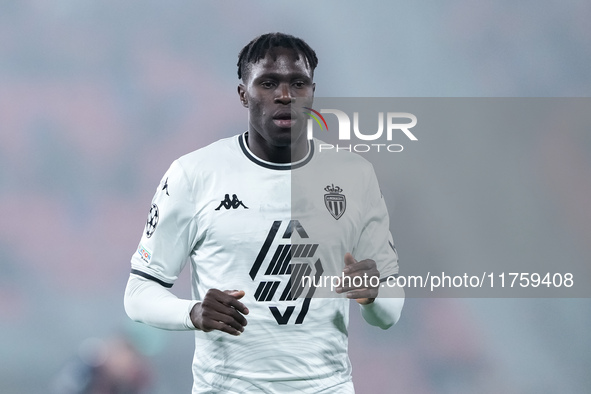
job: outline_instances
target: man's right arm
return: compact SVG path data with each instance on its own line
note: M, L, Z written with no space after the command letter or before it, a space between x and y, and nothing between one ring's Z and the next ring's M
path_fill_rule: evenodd
M130 318L159 328L171 330L186 330L199 329L204 331L219 330L238 336L244 329L246 321L243 315L248 314L248 310L239 300L244 295L243 291L210 289L200 301L179 299L168 290L173 284L182 270L188 257L198 240L199 232L195 215L196 206L194 185L189 180L179 162L175 161L162 179L153 198L149 217L137 251L131 258L132 271L127 284L124 300L125 309Z
M143 278L131 273L126 287L124 301L125 311L131 319L140 322L159 328L169 330L191 330L195 329L190 317L190 312L198 301L180 299L173 294L161 285L151 280Z
M202 302L191 300L180 299L158 283L131 273L125 292L124 303L126 312L131 319L159 328L169 330L190 330L199 329L205 331L219 330L234 335L239 335L243 332L247 322L244 316L249 313L248 308L238 300L244 296L244 291L229 290L223 291L211 288L206 294Z
M137 250L131 258L131 271L125 292L124 302L125 310L131 319L164 329L173 330L186 330L195 329L190 319L190 312L197 301L179 299L167 289L173 286L184 266L198 236L198 231L195 219L195 197L194 188L179 162L175 160L164 175L153 197L149 216Z

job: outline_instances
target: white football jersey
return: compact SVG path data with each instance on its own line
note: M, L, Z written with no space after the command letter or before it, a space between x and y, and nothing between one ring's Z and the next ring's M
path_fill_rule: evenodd
M193 299L201 300L209 289L244 290L246 294L241 300L249 309L248 323L240 337L217 331L195 331L194 380L193 393L214 392L238 393L267 392L353 393L350 363L347 352L347 329L349 317L349 300L325 289L299 288L291 285L304 276L319 278L328 275L340 275L344 266L344 254L350 251L357 260L370 258L376 261L382 278L398 273L397 255L390 236L388 215L372 165L358 155L346 152L318 152L318 140L311 140L308 156L296 163L278 164L261 161L249 151L245 134L221 140L182 157L173 163L162 179L153 199L147 224L137 251L132 258L132 273L155 281L166 287L172 286L189 258L191 265Z

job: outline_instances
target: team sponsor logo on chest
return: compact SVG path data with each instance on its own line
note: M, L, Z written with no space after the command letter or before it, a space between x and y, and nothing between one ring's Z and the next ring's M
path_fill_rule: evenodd
M334 184L327 186L323 189L329 193L324 195L324 201L326 207L333 217L337 220L343 215L346 209L346 198L344 194L342 194L343 189L338 186L334 186Z
M315 287L303 284L305 277L313 277L318 281L324 270L320 258L315 255L320 244L313 243L305 230L298 220L285 221L274 221L260 250L250 270L249 275L251 279L259 281L254 296L258 302L271 302L276 304L267 306L279 325L285 325L289 323L302 324L308 312L311 299L316 291ZM297 305L285 305L293 302L304 297L303 303ZM279 231L285 223L287 224L284 232ZM295 319L291 319L295 311ZM295 242L294 237L300 240ZM296 307L300 308L296 312Z

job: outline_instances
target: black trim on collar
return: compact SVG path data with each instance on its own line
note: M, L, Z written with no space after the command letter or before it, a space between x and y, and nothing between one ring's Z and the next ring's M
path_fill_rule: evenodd
M161 280L153 276L143 272L135 269L131 269L131 273L153 281L161 285L166 288L170 288L174 285Z
M268 169L279 170L290 170L299 168L303 166L309 162L312 158L314 153L314 141L309 139L309 151L307 157L303 160L292 165L284 164L285 165L271 163L263 161L250 152L246 145L245 139L248 132L246 132L238 136L238 140L240 147L247 158L256 164L263 167Z

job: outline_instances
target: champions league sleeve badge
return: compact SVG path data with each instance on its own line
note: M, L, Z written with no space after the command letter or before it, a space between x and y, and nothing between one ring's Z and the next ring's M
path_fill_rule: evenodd
M326 207L333 217L337 220L342 216L346 209L346 198L342 193L343 189L338 186L330 185L323 189L329 193L324 195L324 201Z
M145 232L146 237L149 238L151 237L155 230L159 220L159 210L156 204L152 204L149 213L148 218L146 223Z

